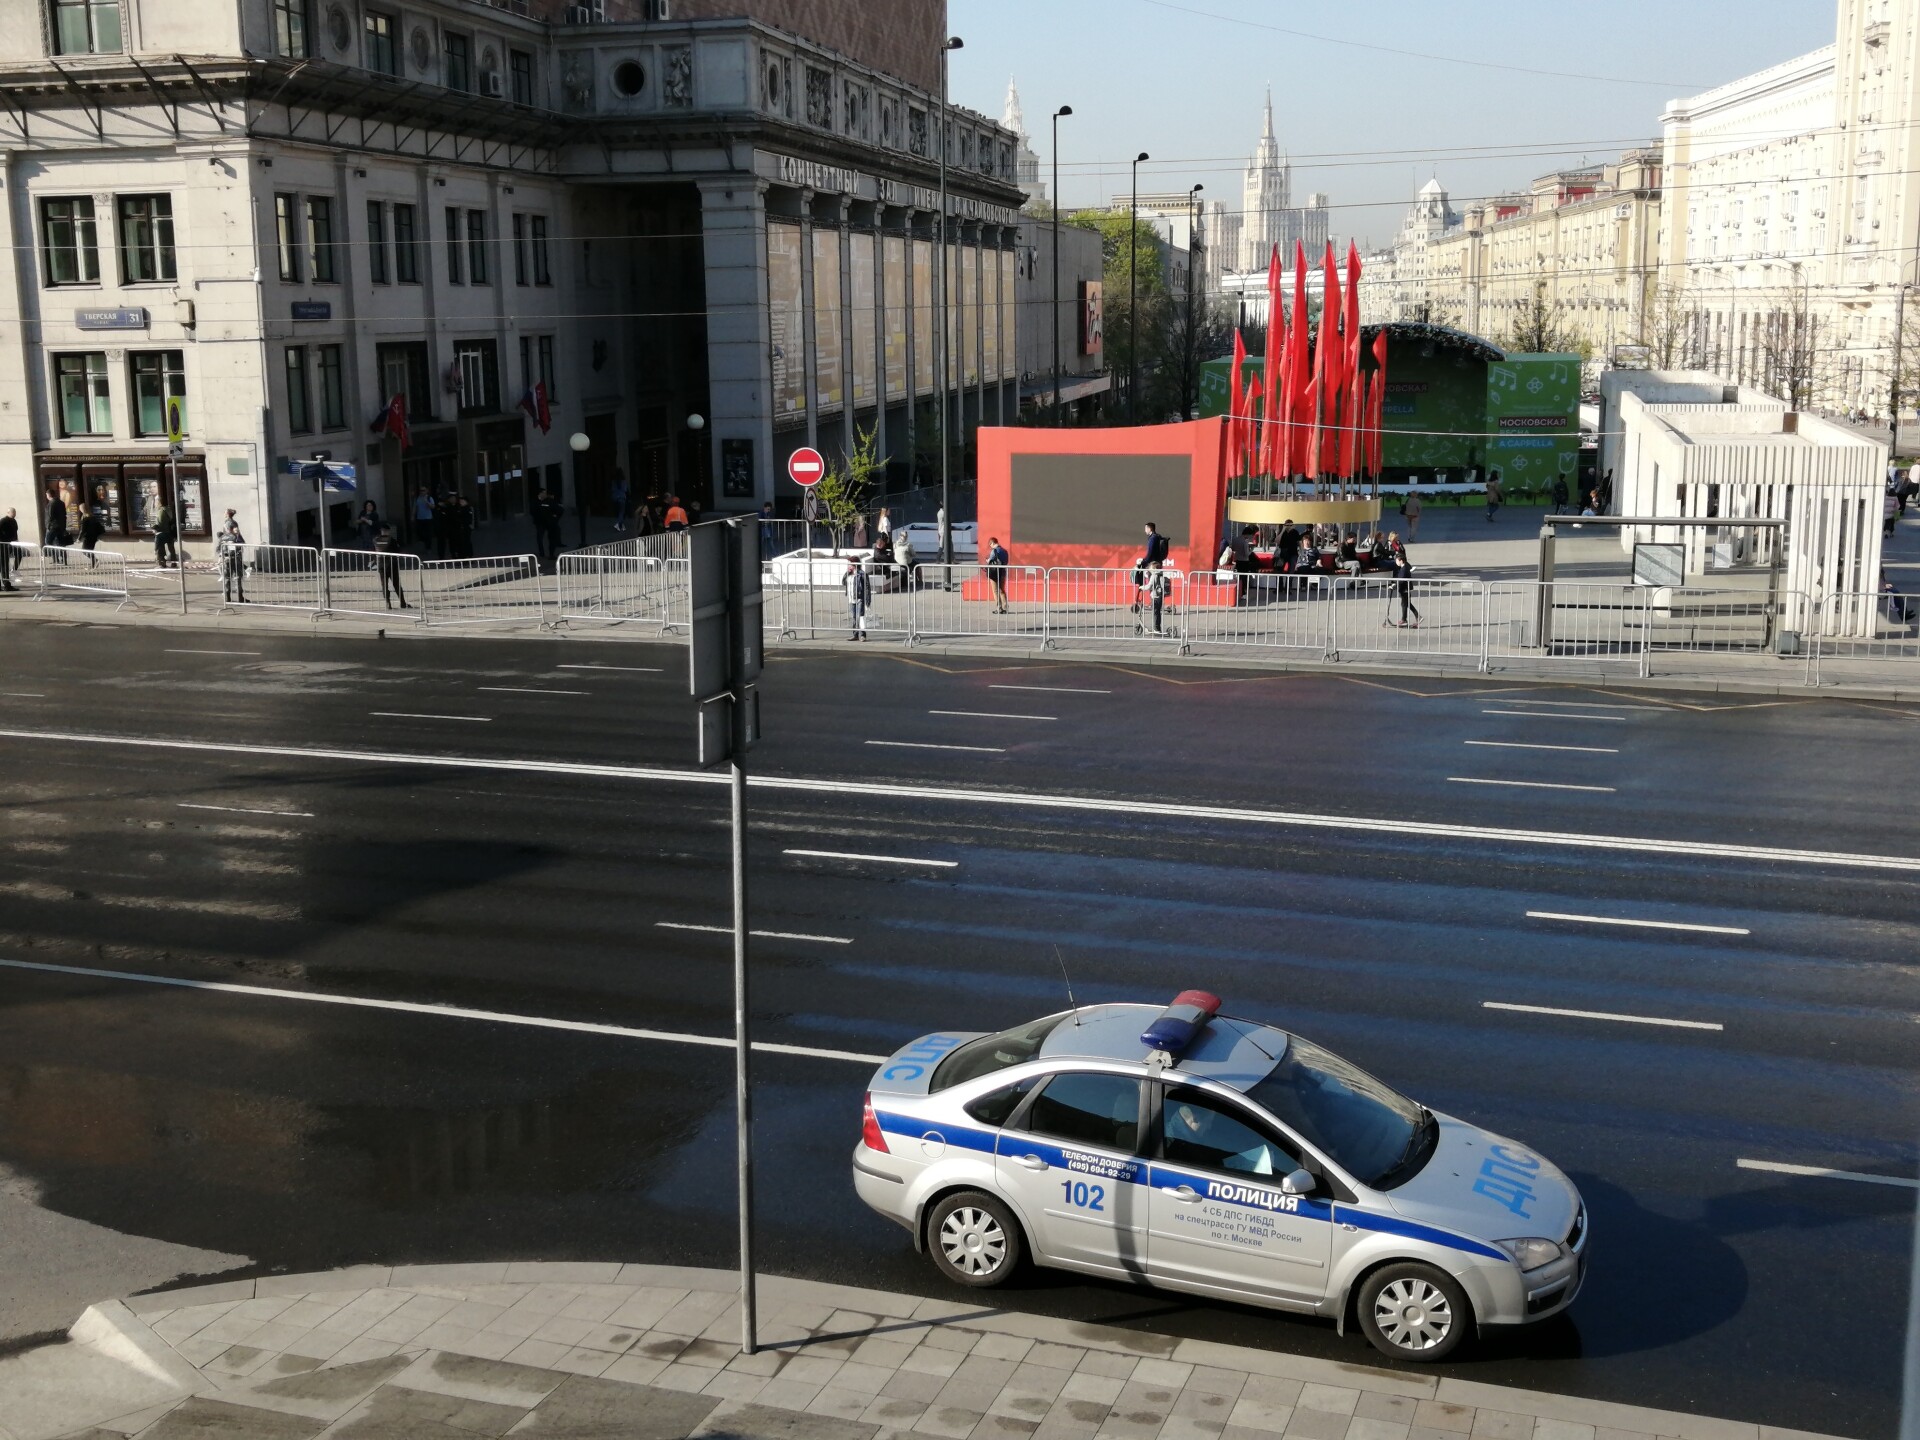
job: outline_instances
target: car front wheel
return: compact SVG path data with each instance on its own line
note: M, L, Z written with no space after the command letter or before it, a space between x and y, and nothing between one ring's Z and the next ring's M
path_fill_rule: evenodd
M972 1287L992 1287L1006 1282L1018 1267L1024 1250L1018 1225L1003 1203L978 1192L961 1192L941 1200L928 1219L927 1246L937 1268L950 1280Z
M1393 1358L1426 1364L1441 1360L1457 1349L1473 1326L1471 1304L1456 1280L1432 1266L1411 1262L1386 1266L1369 1276L1358 1297L1358 1312L1362 1329L1374 1347Z

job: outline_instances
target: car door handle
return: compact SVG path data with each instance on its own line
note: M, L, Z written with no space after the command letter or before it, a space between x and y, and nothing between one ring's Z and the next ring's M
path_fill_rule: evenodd
M1175 1198L1179 1202L1185 1204L1195 1203L1203 1198L1198 1191L1187 1185L1168 1188L1166 1192Z
M1015 1157L1017 1163L1030 1170L1043 1171L1049 1168L1047 1162L1038 1155L1026 1154Z

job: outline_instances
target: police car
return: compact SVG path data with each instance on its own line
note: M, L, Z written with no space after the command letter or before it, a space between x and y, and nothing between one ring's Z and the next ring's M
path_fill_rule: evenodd
M1343 1328L1354 1318L1377 1349L1402 1360L1439 1361L1479 1327L1537 1322L1568 1307L1584 1279L1589 1224L1580 1195L1562 1172L1528 1148L1418 1105L1337 1055L1281 1029L1221 1015L1216 996L1187 990L1168 1009L1119 1003L1075 1008L998 1034L936 1033L912 1042L880 1066L871 1080L853 1165L856 1190L870 1207L907 1228L947 1278L973 1287L1003 1284L1023 1261L1332 1318Z

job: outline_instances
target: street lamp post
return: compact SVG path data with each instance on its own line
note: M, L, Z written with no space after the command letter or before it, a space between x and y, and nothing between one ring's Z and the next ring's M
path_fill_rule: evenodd
M947 164L949 121L948 80L948 55L965 47L962 38L950 35L941 46L941 120L939 134L939 213L936 230L935 271L938 291L937 324L936 386L939 393L939 439L941 500L939 523L941 560L947 583L951 583L952 552L950 511L949 428L950 385L949 364L950 317L948 312L947 235Z
M591 437L583 432L574 432L569 438L568 444L574 455L575 498L581 548L586 546L586 455L592 444ZM554 562L557 568L557 553Z
M1197 182L1189 191L1189 230L1186 317L1182 362L1182 384L1183 418L1192 420L1195 400L1195 370L1197 363L1197 338L1194 308L1194 274L1198 256L1197 199L1205 185Z
M1137 259L1138 165L1151 157L1144 151L1138 154L1133 162L1129 236L1129 277L1128 418L1130 424L1137 424L1137 391L1138 369L1137 344Z
M1061 319L1059 310L1060 290L1060 212L1058 123L1060 119L1074 114L1071 105L1062 105L1052 115L1053 226L1052 293L1053 363L1053 421L1056 426L1060 424L1061 387Z

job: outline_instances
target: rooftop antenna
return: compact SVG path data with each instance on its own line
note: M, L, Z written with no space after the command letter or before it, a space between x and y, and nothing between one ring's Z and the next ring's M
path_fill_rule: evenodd
M1254 1038L1255 1028L1250 1022L1242 1021L1236 1018L1235 1017L1218 1017L1236 1025L1245 1025L1247 1028L1239 1032L1255 1049L1271 1062L1278 1063L1278 1058L1270 1053Z
M1077 1003L1073 994L1070 977L1060 947L1055 943L1054 952L1065 982L1070 1005L1073 1015L1074 1023L1076 1027L1080 1026Z

